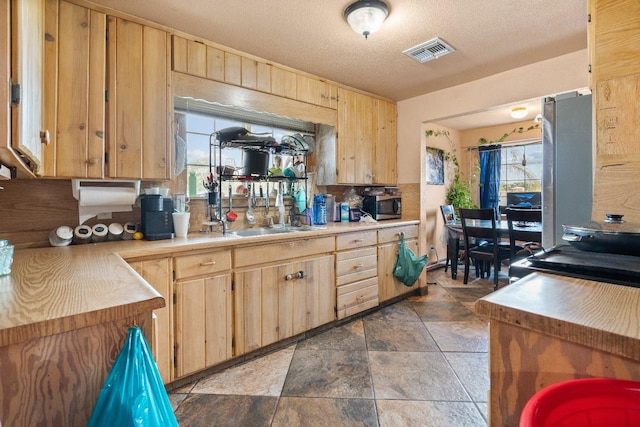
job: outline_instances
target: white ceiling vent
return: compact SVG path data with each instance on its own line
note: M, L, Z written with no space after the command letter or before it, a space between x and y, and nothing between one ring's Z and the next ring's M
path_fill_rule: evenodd
M454 49L442 40L438 38L433 39L406 50L403 53L421 63L424 63L455 51Z

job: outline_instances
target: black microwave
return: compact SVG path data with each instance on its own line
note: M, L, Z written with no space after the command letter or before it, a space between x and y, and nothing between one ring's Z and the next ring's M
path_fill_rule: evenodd
M402 214L402 205L401 196L395 195L384 195L382 196L364 196L362 208L363 211L371 215L375 220L400 219Z

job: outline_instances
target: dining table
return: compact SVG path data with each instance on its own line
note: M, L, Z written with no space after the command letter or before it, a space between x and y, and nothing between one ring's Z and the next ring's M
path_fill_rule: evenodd
M445 224L448 233L447 242L447 256L451 261L451 278L456 280L457 276L458 255L460 250L460 237L463 236L463 230L462 223L458 220ZM542 224L537 222L525 223L514 222L513 226L515 230L528 232L538 234L539 238L542 233ZM497 233L500 239L509 238L508 220L504 219L495 221ZM468 220L467 223L476 227L481 227L492 228L492 221L486 220Z

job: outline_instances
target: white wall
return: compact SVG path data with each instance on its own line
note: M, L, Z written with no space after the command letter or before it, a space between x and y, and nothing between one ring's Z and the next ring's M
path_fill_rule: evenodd
M440 118L481 111L492 107L570 91L589 86L588 63L587 49L579 51L498 74L468 83L398 102L398 183L420 183L421 165L421 144L423 124Z

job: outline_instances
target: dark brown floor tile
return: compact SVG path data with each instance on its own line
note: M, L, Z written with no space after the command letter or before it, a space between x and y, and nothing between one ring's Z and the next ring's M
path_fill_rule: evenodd
M446 426L451 427L486 427L486 423L478 408L471 402L451 402L413 401L383 400L377 400L376 403L381 427L415 426L436 427Z
M413 307L418 314L422 321L436 322L443 321L470 321L477 320L477 316L465 306L458 302L438 301L429 301L425 302L412 302Z
M447 288L447 291L457 300L463 302L473 302L493 292L493 288L474 287L472 288L461 288L457 287L455 288Z
M297 349L306 350L318 349L319 350L347 350L362 351L366 350L365 336L363 327L362 320L357 320L327 331L302 341L297 344Z
M489 376L488 372L489 366L487 353L450 353L443 353L467 391L475 402L487 402L489 387Z
M415 322L419 322L420 319L408 301L405 300L383 308L367 316L366 319L372 319L390 321Z
M279 402L272 425L273 427L290 426L377 426L376 412L373 399L343 399L309 398L282 397Z
M469 322L425 322L425 325L436 342L440 350L444 352L488 352L488 326L487 322L478 320Z
M376 399L409 400L458 401L471 401L470 397L441 353L437 352L382 352L370 351L369 356Z
M175 413L180 427L209 427L214 426L225 427L249 426L256 427L270 425L277 405L278 398L266 396L244 396L193 394L184 400Z
M367 318L364 323L367 346L368 351L403 351L426 352L439 351L435 342L422 322L404 322L375 319L370 320Z
M366 351L307 350L296 350L282 392L282 396L297 397L330 397L353 398L373 398L367 355Z

